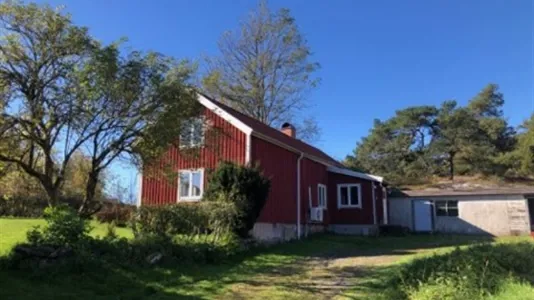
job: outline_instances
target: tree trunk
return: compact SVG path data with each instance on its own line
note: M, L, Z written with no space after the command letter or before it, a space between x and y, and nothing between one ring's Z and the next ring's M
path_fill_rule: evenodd
M454 161L455 153L451 152L449 154L449 177L452 182L454 179Z
M98 184L99 171L90 171L86 185L85 196L81 205L78 211L81 216L88 217L97 212L101 208L97 207L91 209L90 206L94 200L96 192L96 188Z
M52 185L47 185L49 184L43 185L47 194L47 199L49 208L50 207L54 207L58 202L59 192L57 188Z

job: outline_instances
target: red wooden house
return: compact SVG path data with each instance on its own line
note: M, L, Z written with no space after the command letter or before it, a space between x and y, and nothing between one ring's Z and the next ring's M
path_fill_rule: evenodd
M372 234L376 232L378 225L387 223L387 202L381 177L347 170L343 165L320 150L295 138L295 128L287 123L277 130L203 95L199 95L199 101L205 108L202 122L192 122L191 131L180 137L180 147L196 146L198 150L196 155L183 155L183 151L173 148L166 152L160 166L151 166L150 176L141 176L139 205L158 205L189 201L200 201L207 182L207 173L216 167L219 161L233 161L240 164L251 163L259 164L265 175L271 179L271 189L268 199L254 228L253 235L261 239L285 239L298 238L311 232L327 230L340 233L355 234ZM163 162L170 162L172 170L179 173L178 179L172 182L164 178ZM218 132L211 135L207 132Z

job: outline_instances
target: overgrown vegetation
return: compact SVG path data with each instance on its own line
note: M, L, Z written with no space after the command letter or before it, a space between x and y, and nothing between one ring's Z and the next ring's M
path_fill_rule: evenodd
M236 221L237 215L237 211L232 203L214 202L201 202L199 203L186 203L154 207L144 206L139 208L132 220L132 227L135 233L141 235L149 235L166 236L171 237L177 235L197 235L213 233L217 235L225 234L231 231Z
M226 203L207 203L203 205L183 205L172 207L163 207L153 211L140 211L144 216L135 222L134 228L140 228L131 240L117 235L113 225L108 226L107 234L102 238L94 238L88 234L91 229L87 220L83 218L73 209L67 206L58 206L47 208L44 215L46 223L44 227L35 227L27 233L27 242L16 247L9 256L4 258L1 267L13 270L27 269L40 272L44 264L46 269L69 272L83 270L104 263L145 266L155 264L218 263L222 262L242 250L240 241L231 233L229 224L223 224L220 220L225 220L222 216L231 213ZM229 216L226 220L232 223L236 219ZM185 219L178 223L173 221L181 218ZM188 214L196 209L197 214Z
M250 231L260 215L261 211L264 206L268 196L270 188L270 180L263 175L259 167L247 166L243 166L230 162L222 162L210 176L209 180L209 184L204 197L208 201L214 202L231 203L236 209L235 221L231 230L241 237L248 237Z
M532 138L534 128L532 125L534 116L522 126L516 129L511 127L503 113L504 97L495 84L489 84L464 107L459 106L456 101L445 101L440 107L430 106L410 107L397 111L394 117L384 121L376 120L370 134L359 142L353 153L346 158L345 164L349 167L385 176L388 181L398 185L427 182L432 176L448 177L452 180L455 175L468 175L481 174L485 176L512 177L533 176L534 142Z
M514 244L485 244L462 249L458 248L450 253L417 259L401 267L399 271L388 285L392 286L391 295L413 300L450 299L486 299L503 291L512 286L518 286L534 284L534 243L525 242Z
M270 181L262 175L258 168L238 165L234 163L227 162L221 164L213 173L213 186L206 194L213 201L203 201L196 203L182 203L158 207L143 206L134 211L132 207L120 204L114 204L96 215L97 220L108 223L106 235L101 239L96 239L90 236L89 220L71 206L65 204L48 207L44 210L45 227L37 226L27 232L27 243L17 246L12 254L2 264L12 269L34 269L52 263L68 271L83 269L94 264L118 260L128 264L140 265L161 263L208 262L221 262L243 250L243 244L236 234L246 237L258 217L269 192ZM132 240L120 237L115 233L116 225L124 226L127 222L131 226L134 236ZM70 257L60 257L68 253Z
M5 299L96 299L113 297L128 299L139 299L143 298L158 299L194 298L203 299L231 299L235 298L256 299L402 299L400 292L388 298L383 293L392 284L387 278L414 259L424 257L434 252L446 254L456 245L469 245L493 239L472 236L420 235L401 237L380 237L376 238L348 236L318 235L304 240L272 246L234 255L222 264L193 263L202 257L190 259L185 256L177 262L163 260L155 267L148 267L145 260L134 262L128 257L118 259L104 251L95 251L93 255L96 259L63 266L51 266L40 269L0 269L0 298ZM503 284L495 294L487 298L494 300L531 299L533 288L526 282L521 284ZM500 243L510 243L511 247L527 238L513 237L496 240ZM159 252L156 247L145 252ZM0 225L0 236L6 232ZM196 255L194 251L181 255ZM200 242L193 240L190 245ZM15 220L23 223L27 220Z

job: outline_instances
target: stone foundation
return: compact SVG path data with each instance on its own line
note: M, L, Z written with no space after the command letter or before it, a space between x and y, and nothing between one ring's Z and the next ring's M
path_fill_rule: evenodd
M252 234L255 239L262 241L286 241L294 239L297 237L297 231L296 224L269 223L256 223L252 231Z
M252 234L255 239L262 241L286 241L298 238L297 237L297 228L296 224L268 223L256 223L252 231ZM315 233L325 232L326 230L325 226L321 224L301 224L301 239Z
M367 236L378 235L378 225L368 225L336 224L332 224L328 226L328 231L334 233L338 234L353 235L358 235Z

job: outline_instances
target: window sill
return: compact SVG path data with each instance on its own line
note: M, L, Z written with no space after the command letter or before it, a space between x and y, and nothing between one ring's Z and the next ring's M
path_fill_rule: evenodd
M342 206L338 206L338 209L360 209L363 207L360 205L351 205L349 206L346 205Z
M179 149L182 150L186 150L190 149L194 150L197 149L201 149L205 147L205 144L200 144L196 145L183 145L179 146Z
M180 197L179 200L179 202L198 202L202 200L202 197Z

